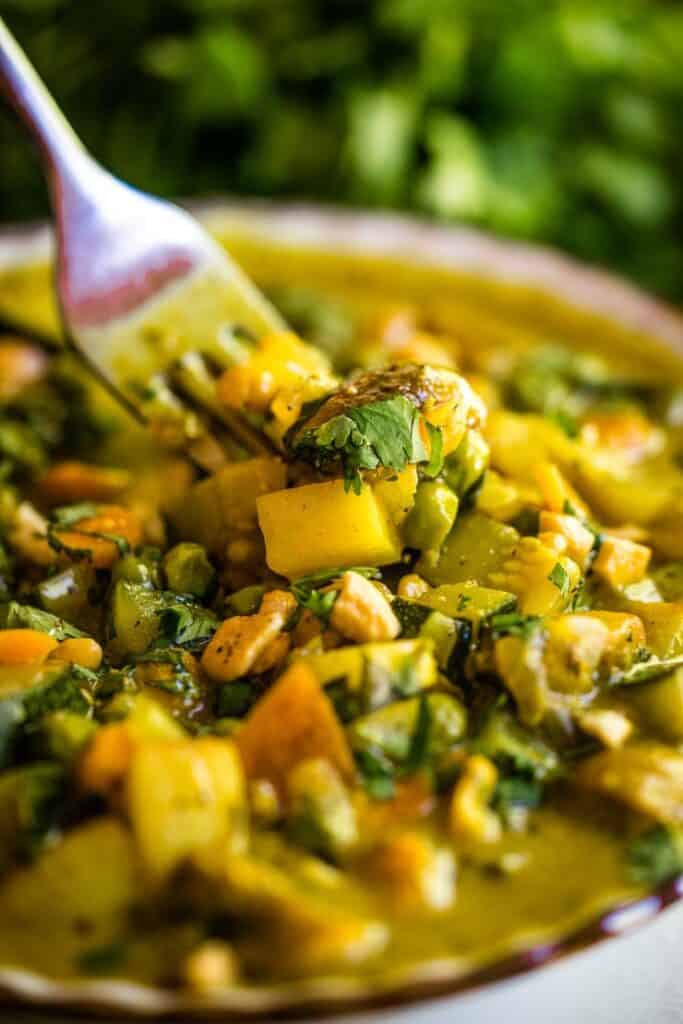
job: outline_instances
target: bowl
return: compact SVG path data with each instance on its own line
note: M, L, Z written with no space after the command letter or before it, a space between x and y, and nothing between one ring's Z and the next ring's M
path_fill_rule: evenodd
M329 1015L356 1024L381 1024L403 1020L423 1024L452 1020L482 1024L501 1020L569 1024L591 1016L595 1024L641 1020L677 1021L683 1018L683 976L679 969L679 949L683 931L683 906L661 913L683 897L683 876L635 901L598 910L592 918L562 934L530 939L473 968L454 961L427 962L388 977L380 984L338 977L259 988L237 988L219 998L202 1000L132 983L110 980L56 981L0 964L0 994L25 1020L57 1022L92 1013L101 1018L197 1018L230 1021L320 1019ZM597 350L606 344L631 358L655 360L680 379L683 375L683 316L609 273L582 265L546 248L502 241L469 229L441 227L405 217L341 211L307 205L215 200L192 208L260 284L277 285L283 265L303 276L312 272L319 284L353 289L360 277L382 289L388 278L400 294L417 296L436 287L456 299L497 312L507 319ZM52 237L45 226L0 231L0 318L54 344L59 338L58 318L51 286Z

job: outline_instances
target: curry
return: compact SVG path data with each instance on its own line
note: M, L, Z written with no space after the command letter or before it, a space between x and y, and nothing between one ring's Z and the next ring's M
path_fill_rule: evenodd
M266 281L293 331L256 339L235 328L218 384L219 401L263 436L258 455L230 445L225 462L206 476L169 445L168 423L146 433L126 418L74 362L14 333L0 339L0 962L59 978L124 977L203 995L297 978L342 975L379 979L424 961L449 959L463 970L563 933L683 872L683 398L669 368L654 357L580 344L447 293L438 282L409 297L389 274L381 289L362 271L312 274L293 261L287 278Z

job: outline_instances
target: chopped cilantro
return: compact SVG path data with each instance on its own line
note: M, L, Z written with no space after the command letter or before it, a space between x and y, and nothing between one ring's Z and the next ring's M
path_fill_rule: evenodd
M395 792L395 767L391 760L378 748L369 746L355 752L356 763L365 789L369 796L377 800L384 800L392 798Z
M548 576L548 580L553 583L555 587L559 590L562 596L565 597L569 594L570 586L569 576L561 563L556 562Z
M517 635L527 639L533 634L540 624L540 617L532 615L525 615L514 612L493 615L486 624L492 631L494 638L510 635Z
M633 665L628 669L614 674L609 685L635 685L649 682L668 674L683 665L683 654L663 659L653 657Z
M416 772L425 765L429 749L429 745L432 722L432 715L427 697L422 696L419 701L418 711L407 755L401 766L401 775L409 776Z
M328 622L338 594L334 591L324 591L320 589L336 581L347 571L353 571L369 579L379 578L380 574L375 567L362 567L340 568L331 569L300 578L291 584L291 590L301 608L308 609L324 623Z

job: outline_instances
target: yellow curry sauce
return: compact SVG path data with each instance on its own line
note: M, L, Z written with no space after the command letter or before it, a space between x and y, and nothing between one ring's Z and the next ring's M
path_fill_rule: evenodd
M451 958L463 968L566 933L604 909L675 876L683 861L683 399L669 365L654 356L598 344L593 325L563 333L558 315L533 324L520 310L506 313L481 294L458 295L438 276L380 273L367 264L257 253L250 257L295 333L253 339L236 330L217 386L220 400L262 434L269 454L231 451L231 461L206 477L130 423L66 357L50 356L17 334L0 336L0 960L58 977L129 977L203 993L286 978L352 973L376 978L431 959Z

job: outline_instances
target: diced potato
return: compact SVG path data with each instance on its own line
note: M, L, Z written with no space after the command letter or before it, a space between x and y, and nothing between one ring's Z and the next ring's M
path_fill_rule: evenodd
M638 582L645 576L651 557L651 550L646 546L621 537L606 536L603 540L596 558L593 563L594 572L616 587Z
M266 542L266 560L272 570L290 578L296 578L322 569L340 566L392 564L400 559L402 547L397 531L386 507L369 486L363 486L360 495L345 490L343 480L338 479L274 492L257 499L258 520Z
M640 686L629 688L629 697L643 723L664 741L679 743L683 741L683 669L679 669L664 678L645 683Z
M256 527L256 503L258 496L283 489L286 484L286 467L280 459L261 457L224 466L218 472L194 485L173 510L172 519L184 538L202 543L211 554L222 555L230 538L235 531L244 531Z
M343 730L330 703L313 671L304 661L298 661L287 671L255 706L237 735L236 740L246 773L250 779L264 778L270 781L281 794L286 794L287 779L291 770L302 760L318 757L326 758L344 780L351 780L354 775L353 759Z
M652 743L644 743L605 751L589 758L578 766L575 778L578 784L582 787L596 791L627 804L631 808L664 823L683 823L683 756L670 748Z
M139 866L131 836L124 826L113 818L103 817L73 829L55 846L45 851L36 862L9 875L0 887L0 904L2 908L2 928L0 932L0 962L26 962L50 974L56 963L74 962L87 950L118 941L127 924L132 907L142 896Z
M196 851L230 841L239 849L244 839L246 799L243 774L236 748L230 740L214 737L202 737L198 739L142 742L135 747L129 770L127 782L127 806L135 839L150 878L156 882L162 881L186 858Z
M381 479L372 484L372 489L376 497L384 506L392 523L397 527L401 525L413 506L418 481L417 466L410 464L394 478L386 479Z
M662 658L674 656L683 653L683 602L629 602L629 607L643 622L647 637L647 644L658 657Z

